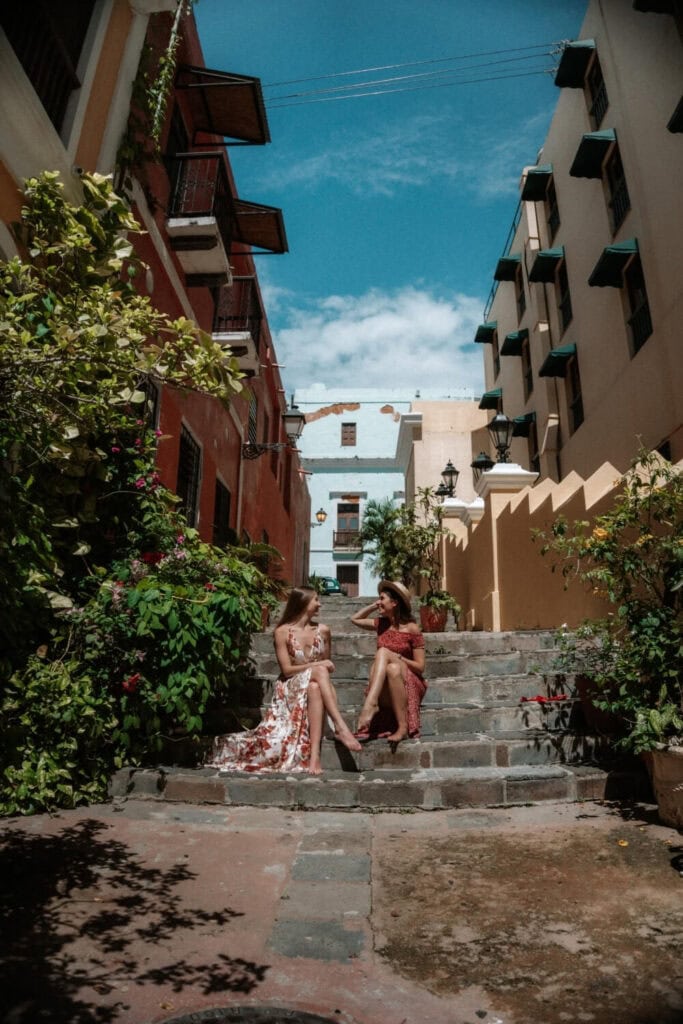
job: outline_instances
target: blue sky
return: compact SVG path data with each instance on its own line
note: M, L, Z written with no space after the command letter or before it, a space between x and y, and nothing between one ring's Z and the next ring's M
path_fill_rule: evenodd
M518 200L521 167L535 162L559 95L551 74L528 74L557 64L548 44L578 37L587 0L255 0L245 4L200 0L194 8L207 67L260 77L264 89L272 142L264 147L231 147L229 151L240 196L283 209L290 253L256 257L265 303L287 392L319 382L332 386L484 387L481 352L473 341ZM400 81L330 93L314 91L398 77ZM409 65L360 75L340 73L388 65ZM496 80L454 85L453 81L506 75ZM381 89L402 90L376 95Z

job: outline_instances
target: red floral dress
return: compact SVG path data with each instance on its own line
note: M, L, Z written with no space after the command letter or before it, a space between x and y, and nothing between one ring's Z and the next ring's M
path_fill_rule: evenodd
M404 631L391 627L387 618L377 618L374 622L377 633L377 648L384 647L410 660L414 660L414 651L425 647L423 634ZM408 732L411 739L420 735L420 706L428 685L422 676L404 665L404 681L406 685ZM397 729L396 717L390 708L381 707L371 721L369 732L371 738L387 736Z
M307 704L311 668L287 678L278 677L272 701L256 729L216 737L207 766L226 771L277 772L306 770L309 766L311 753ZM290 628L287 640L287 646L293 663L305 663L325 658L325 644L318 625L309 653L305 652Z

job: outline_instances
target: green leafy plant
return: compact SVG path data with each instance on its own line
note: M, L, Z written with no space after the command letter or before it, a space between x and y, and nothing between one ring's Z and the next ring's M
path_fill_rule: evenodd
M681 583L683 576L683 474L655 453L643 451L623 482L623 486L611 510L590 523L557 520L549 537L545 537L544 552L553 552L566 580L577 579L608 600L614 609L604 619L586 623L573 633L564 631L561 637L561 662L567 669L587 675L593 682L596 706L620 716L626 726L623 744L639 753L663 743L680 743L683 736L683 686L681 630Z

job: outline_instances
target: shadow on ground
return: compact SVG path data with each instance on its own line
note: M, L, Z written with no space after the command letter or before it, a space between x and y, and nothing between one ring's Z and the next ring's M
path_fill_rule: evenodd
M0 838L0 1019L7 1024L27 1024L43 1019L55 1024L105 1024L116 1019L124 1006L119 991L131 984L169 986L177 993L189 987L204 993L251 993L264 978L269 966L220 955L212 962L193 967L184 960L163 960L170 940L201 934L236 923L244 916L228 907L210 911L183 906L179 887L196 876L182 863L163 870L144 865L123 842L107 837L108 824L87 819L50 836L6 831ZM132 956L130 949L149 951L150 956Z

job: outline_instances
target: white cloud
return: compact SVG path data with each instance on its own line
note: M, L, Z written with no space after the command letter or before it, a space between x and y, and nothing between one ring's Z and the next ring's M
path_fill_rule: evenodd
M443 299L426 289L406 287L391 292L371 289L359 296L333 295L313 301L304 307L299 296L297 305L281 308L277 319L277 329L273 332L278 361L286 365L284 374L289 391L319 382L332 386L442 387L449 389L470 387L480 394L483 386L483 362L480 348L472 343L483 305L481 298L458 294Z

